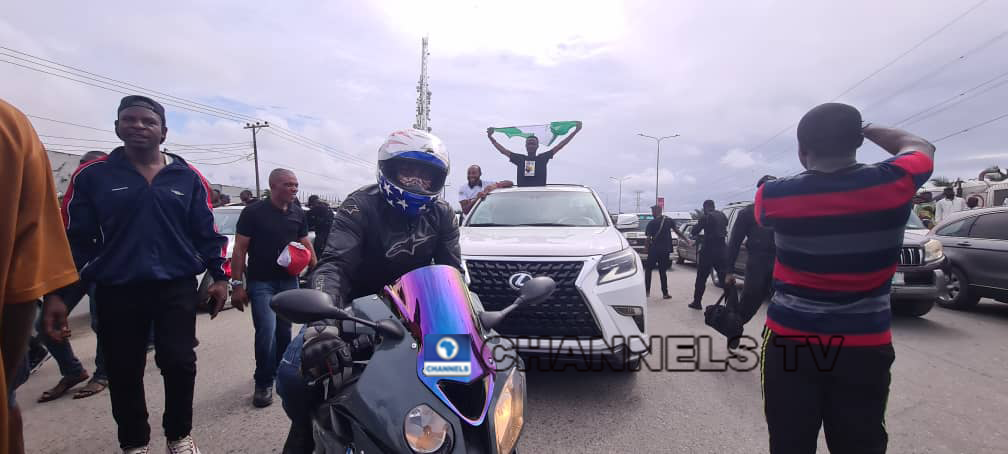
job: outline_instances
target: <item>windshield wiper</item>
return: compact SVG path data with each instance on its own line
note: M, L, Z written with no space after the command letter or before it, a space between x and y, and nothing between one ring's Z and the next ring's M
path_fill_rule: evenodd
M488 223L475 223L471 224L468 224L467 227L505 227L516 226L513 224L508 224Z
M564 227L580 227L581 225L568 224L554 223L526 223L524 224L520 224L520 226L543 226Z

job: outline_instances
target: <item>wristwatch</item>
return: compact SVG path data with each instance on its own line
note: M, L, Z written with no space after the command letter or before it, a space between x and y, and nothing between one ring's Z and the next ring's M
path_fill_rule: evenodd
M229 282L232 287L239 287L244 286L244 281L235 279L231 279Z

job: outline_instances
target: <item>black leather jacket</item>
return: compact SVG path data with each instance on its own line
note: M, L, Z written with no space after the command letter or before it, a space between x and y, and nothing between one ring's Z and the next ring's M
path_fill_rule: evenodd
M310 279L313 288L329 293L338 305L345 308L354 298L379 293L384 286L412 270L432 264L450 265L462 270L458 226L454 213L446 201L440 200L432 207L411 222L403 213L390 205L381 192L378 185L374 184L362 188L349 195L337 211L324 252Z
M774 231L761 226L756 221L754 211L754 205L748 205L739 211L728 242L728 253L729 263L734 264L738 257L743 240L745 240L748 256L774 257L775 253Z

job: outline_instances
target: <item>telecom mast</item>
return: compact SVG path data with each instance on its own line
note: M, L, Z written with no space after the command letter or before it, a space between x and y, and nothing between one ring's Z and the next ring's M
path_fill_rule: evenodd
M431 93L428 83L428 37L422 37L421 72L419 81L417 87L418 96L417 105L417 113L416 122L413 127L417 129L430 132L432 129L429 124L430 122L430 103Z

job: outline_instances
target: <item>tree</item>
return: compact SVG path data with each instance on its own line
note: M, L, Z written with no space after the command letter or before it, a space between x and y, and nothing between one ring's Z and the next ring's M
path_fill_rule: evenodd
M949 187L953 186L953 180L947 177L938 176L931 179L930 182L936 186L943 187Z

